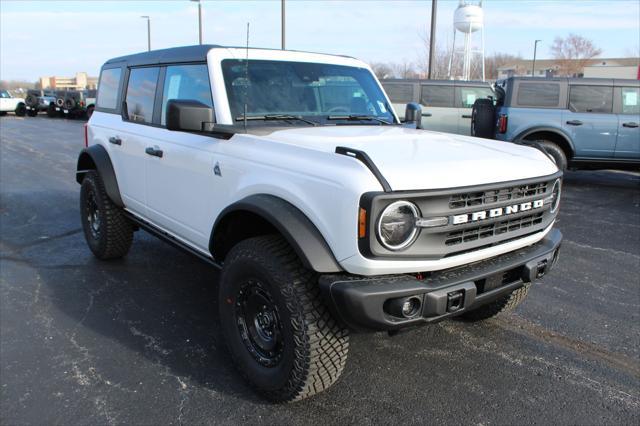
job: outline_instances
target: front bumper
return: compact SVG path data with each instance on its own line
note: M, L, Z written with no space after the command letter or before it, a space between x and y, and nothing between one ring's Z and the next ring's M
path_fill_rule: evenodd
M362 330L394 330L414 325L435 322L467 312L507 294L512 291L545 275L556 262L562 238L561 232L553 228L544 238L535 244L498 256L456 268L427 273L420 279L413 275L396 275L376 277L364 277L349 275L325 275L320 278L319 284L333 312L352 328ZM405 316L396 308L409 298L419 302L419 308L413 315Z

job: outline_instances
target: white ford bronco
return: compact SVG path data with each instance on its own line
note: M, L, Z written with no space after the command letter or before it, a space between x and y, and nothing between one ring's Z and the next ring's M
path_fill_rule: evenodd
M291 51L234 48L206 45L154 51L109 60L102 67L95 111L85 128L85 145L77 164L82 226L89 247L99 259L120 258L129 251L135 231L141 228L221 268L218 303L220 324L234 363L256 390L273 401L293 401L314 395L335 383L346 364L350 331L392 331L427 324L456 316L471 321L483 320L520 304L532 282L546 274L556 261L562 236L553 226L559 207L562 174L548 156L536 148L482 139L419 130L419 105L407 104L406 122L401 123L369 66L353 58Z

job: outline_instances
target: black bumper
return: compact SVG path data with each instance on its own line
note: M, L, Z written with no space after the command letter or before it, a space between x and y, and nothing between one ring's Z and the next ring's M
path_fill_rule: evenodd
M452 269L427 273L420 280L414 275L398 275L375 277L364 277L349 275L325 275L320 278L319 284L333 312L352 328L362 330L394 330L409 326L435 322L472 310L483 304L488 303L548 273L557 260L562 235L559 230L552 229L542 240L533 245L479 262ZM403 303L410 299L418 307L415 312L406 316L401 312Z

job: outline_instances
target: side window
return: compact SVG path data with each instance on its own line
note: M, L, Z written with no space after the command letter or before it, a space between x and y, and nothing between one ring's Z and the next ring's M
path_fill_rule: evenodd
M122 68L114 68L112 69L106 69L102 71L99 82L97 106L98 108L113 109L117 108L118 93L122 74Z
M423 85L421 88L421 104L425 106L438 107L454 107L454 86L447 86Z
M604 86L581 86L570 86L569 105L569 109L574 112L605 113L612 113L613 97L613 88Z
M458 96L459 101L462 108L471 108L477 99L487 98L491 96L495 98L493 91L488 87L459 87L458 90L459 95Z
M557 107L559 103L560 93L560 85L556 83L531 83L521 82L518 87L517 102L518 106L545 107Z
M162 101L161 124L166 125L166 108L168 100L174 100L178 99L187 100L196 100L213 108L212 94L209 80L208 69L205 64L197 65L185 65L167 66Z
M637 115L640 114L640 88L628 88L622 87L622 103L621 114L633 114Z
M155 67L153 68L135 68L130 70L129 80L126 95L127 110L130 121L142 123L151 123L153 118L154 101L158 77L159 68Z
M388 96L392 103L406 103L413 102L413 84L383 83L383 87Z

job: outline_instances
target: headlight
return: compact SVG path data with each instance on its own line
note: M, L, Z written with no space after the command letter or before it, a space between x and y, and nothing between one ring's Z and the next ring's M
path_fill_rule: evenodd
M555 213L557 210L560 202L561 194L561 181L562 180L558 179L554 182L553 188L552 186L551 201L551 213Z
M387 248L394 251L404 249L413 243L418 233L418 229L416 226L416 220L419 216L418 208L414 204L407 201L397 201L386 207L380 216L378 223L377 230L380 241Z

